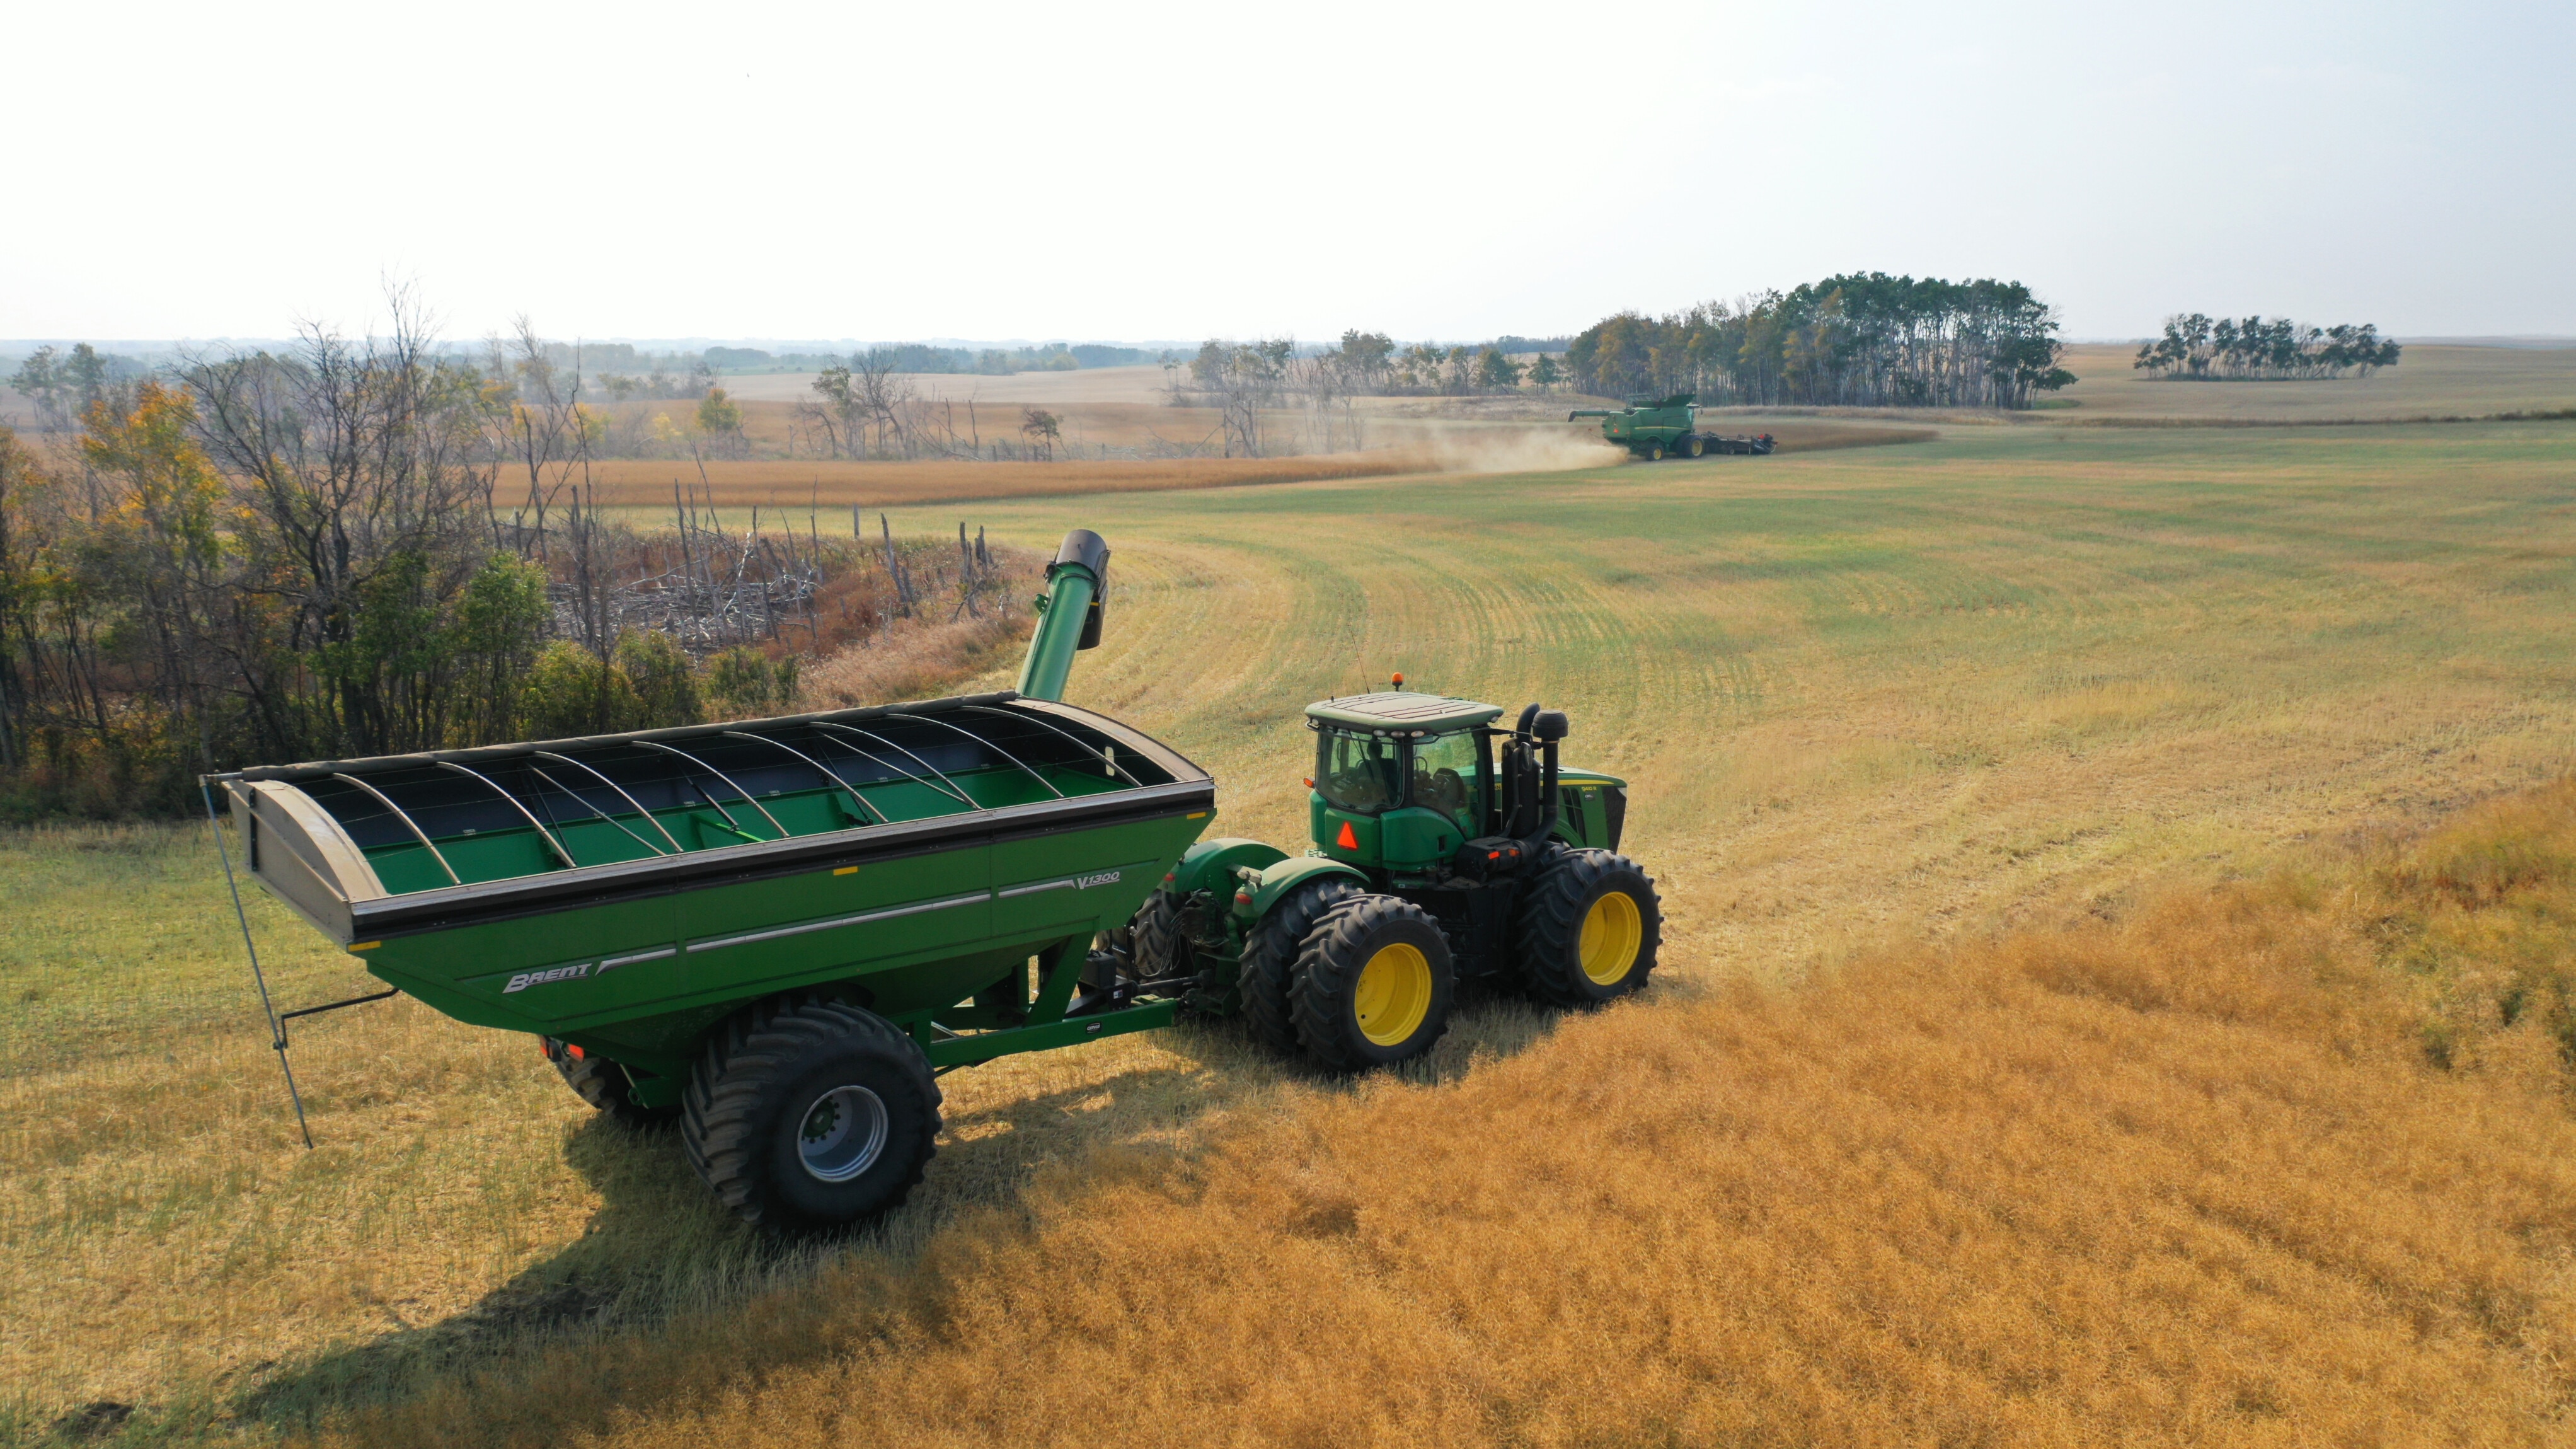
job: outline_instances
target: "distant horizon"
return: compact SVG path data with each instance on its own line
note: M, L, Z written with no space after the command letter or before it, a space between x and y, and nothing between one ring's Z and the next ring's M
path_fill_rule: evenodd
M546 336L545 341L566 345L624 345L641 352L686 354L721 347L741 348L787 355L845 355L871 347L912 345L967 350L1036 348L1055 345L1194 352L1207 340L1129 339L1060 336L990 339L943 337L870 339L792 339L749 337L655 338L620 336L578 338ZM302 340L295 337L110 338L86 337L0 338L0 356L20 357L46 346L63 349L85 343L103 352L169 353L195 348L288 348ZM2477 335L2391 335L2390 340L2410 346L2576 347L2576 333L2498 333ZM1398 345L1472 346L1497 340L1498 335L1537 339L1542 333L1507 333L1484 337L1394 338ZM2153 335L2062 337L2070 346L2125 346L2153 342ZM436 337L442 351L478 347L483 338ZM1302 343L1329 344L1338 340L1338 332L1329 337L1297 338Z

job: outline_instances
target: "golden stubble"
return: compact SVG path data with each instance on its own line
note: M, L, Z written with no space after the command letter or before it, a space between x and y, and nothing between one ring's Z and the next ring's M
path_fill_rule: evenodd
M17 1269L0 1281L0 1374L40 1416L96 1397L233 1411L247 1432L393 1405L362 1437L559 1437L628 1405L639 1439L776 1403L800 1433L1080 1439L1019 1407L1078 1407L1103 1437L1153 1422L1081 1384L1094 1375L1214 1438L1329 1443L1408 1436L1611 1442L1674 1430L1773 1439L1936 1437L1920 1407L1955 1401L1997 1441L2098 1438L2112 1402L2179 1402L2249 1435L2419 1405L2435 1390L2522 1413L2530 1317L2454 1333L2464 1302L2555 1303L2555 1219L2527 1217L2530 1254L2474 1280L2450 1258L2388 1290L2428 1304L2440 1352L2340 1379L2280 1344L2337 1340L2355 1289L2246 1244L2176 1263L2172 1320L2275 1327L2120 1347L2105 1281L2077 1276L2072 1222L2152 1264L2122 1224L2182 1200L2160 1179L2194 1095L2234 1105L2251 1168L2211 1181L2258 1207L2272 1184L2400 1181L2426 1194L2345 1224L2361 1246L2416 1262L2418 1217L2459 1217L2464 1252L2498 1248L2474 1195L2554 1179L2556 1055L2541 1011L2488 1031L2552 936L2482 908L2422 928L2439 999L2385 1004L2348 982L2286 1017L2140 1005L2026 970L2027 940L2091 940L2077 960L2162 959L2136 920L2321 844L2403 830L2563 768L2576 727L2562 660L2571 600L2563 428L2063 437L2000 427L1915 447L1543 475L1349 480L979 507L998 541L1049 552L1068 526L1099 527L1114 545L1108 644L1078 662L1071 696L1170 740L1219 775L1222 832L1293 841L1304 832L1305 701L1406 674L1426 687L1573 712L1572 758L1635 782L1630 847L1660 878L1671 918L1662 988L1633 1007L1566 1021L1505 1001L1475 1006L1425 1068L1352 1089L1197 1029L1017 1060L950 1077L950 1134L919 1198L854 1246L764 1247L712 1214L673 1148L594 1120L519 1039L457 1026L407 1002L315 1020L297 1035L321 1153L294 1148L204 837L157 828L10 835L0 1227ZM1879 1240L1869 1218L1966 1210L1870 1183L1926 1176L2041 1198L1966 1256ZM345 995L365 980L280 911L253 906L289 1001ZM2075 1177L2126 1133L2158 1144L2097 1223L2030 1162ZM2365 1106L2342 1118L2287 1106L2269 1063L2297 1057ZM2025 1128L1959 1095L2067 1104L2000 1167L1973 1160ZM1691 1257L1746 1235L1748 1254L1811 1263L1739 1300L1719 1289L1753 1264ZM2289 980L2219 934L2205 953L2219 982ZM2485 1162L2500 1142L2532 1145L2443 1189L2406 1151ZM1608 1258L1640 1253L1630 1207L1682 1244L1619 1280ZM2333 912L2301 906L2324 944L2290 961L2353 961ZM846 1376L856 1364L900 1379L880 1418ZM892 509L899 533L952 533L953 509ZM536 1380L459 1377L497 1353L545 1367ZM927 642L881 661L926 681L948 656ZM1711 1123L1770 1144L1739 1173ZM2065 1349L2041 1331L2062 1296L2085 1331ZM2015 1355L2058 1364L2046 1390L2015 1390ZM2071 916L2128 921L2111 936L2049 936ZM990 1337L996 1311L1056 1334ZM1840 1319L1881 1325L1867 1341L1823 1336ZM1225 1350L1181 1354L1165 1320ZM1493 1369L1452 1351L1499 1334ZM853 698L893 680L844 664ZM1006 1344L1063 1372L1015 1372ZM1996 1315L1981 1339L1950 1300ZM1501 1317L1464 1301L1481 1276ZM1337 1381L1388 1385L1372 1407Z

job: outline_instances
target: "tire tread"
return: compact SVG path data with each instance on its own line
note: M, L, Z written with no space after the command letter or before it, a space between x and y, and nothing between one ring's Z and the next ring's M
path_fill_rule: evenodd
M1635 861L1610 851L1597 849L1560 849L1541 866L1515 912L1511 949L1515 974L1525 989L1552 1005L1568 1008L1590 1007L1643 988L1656 963L1661 923L1660 898L1651 879ZM1632 874L1644 885L1644 898L1639 901L1644 929L1639 958L1626 981L1609 997L1600 996L1583 976L1575 954L1584 915L1604 879L1620 871Z
M725 1022L712 1036L684 1095L680 1133L688 1162L727 1208L755 1226L777 1226L781 1214L769 1191L763 1166L762 1118L766 1098L797 1063L845 1038L872 1039L919 1064L930 1117L922 1146L888 1204L897 1203L920 1182L935 1151L943 1097L916 1045L895 1025L869 1011L813 996L761 1002Z

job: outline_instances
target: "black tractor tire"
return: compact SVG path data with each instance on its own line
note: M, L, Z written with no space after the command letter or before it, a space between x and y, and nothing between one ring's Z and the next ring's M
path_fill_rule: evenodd
M1334 1070L1349 1072L1398 1063L1426 1054L1448 1027L1454 996L1454 974L1449 948L1435 918L1420 907L1394 896L1359 894L1330 907L1307 934L1297 958L1290 993L1291 1011L1302 1046L1317 1062Z
M1691 437L1683 446L1683 450L1686 456L1693 459L1702 457L1705 450L1705 443L1701 438Z
M1307 935L1331 908L1361 892L1348 878L1328 877L1308 881L1285 893L1250 935L1242 955L1238 985L1242 1016L1254 1039L1284 1053L1299 1049L1298 1031L1291 1011L1290 993L1296 965Z
M1603 849L1560 849L1539 866L1516 908L1510 948L1518 980L1536 997L1565 1008L1595 1006L1643 988L1655 965L1660 941L1660 901L1652 880L1634 860Z
M636 1101L629 1074L622 1065L598 1055L573 1056L567 1050L554 1055L554 1065L567 1083L589 1106L606 1113L621 1124L645 1130L665 1125L680 1115L680 1106L647 1107Z
M1663 460L1665 451L1661 444L1649 444L1646 453L1647 461L1654 462Z
M1195 952L1179 927L1179 899L1158 887L1139 908L1129 925L1131 961L1138 981L1162 980L1194 974L1196 970Z
M784 1232L828 1229L862 1221L892 1210L921 1181L941 1127L941 1093L920 1047L891 1022L852 1005L810 998L760 1004L719 1028L692 1076L681 1120L683 1147L692 1166L730 1211L757 1227Z

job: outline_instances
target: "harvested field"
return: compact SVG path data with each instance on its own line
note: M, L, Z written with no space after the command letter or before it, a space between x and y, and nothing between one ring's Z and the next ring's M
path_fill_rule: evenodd
M2491 416L2496 414L2546 412L2576 408L2576 347L2494 347L2412 344L2405 346L2400 363L2366 378L2302 381L2203 382L2150 379L2133 367L2135 346L2078 345L2069 348L2064 364L2081 379L2056 397L2077 406L2056 415L2057 420L2079 422L2183 419L2207 422L2319 422Z
M0 1423L23 1438L94 1400L139 1406L130 1437L414 1443L1636 1443L2547 1443L2564 1432L2571 1150L2562 1063L2576 945L2576 802L2550 785L2576 757L2576 426L2251 430L1957 428L1919 445L1575 470L993 502L976 512L1000 543L1046 553L1077 523L1115 546L1106 643L1077 664L1070 696L1173 742L1221 780L1219 830L1295 842L1305 826L1303 703L1402 671L1433 688L1570 710L1570 758L1636 782L1628 848L1659 876L1672 922L1656 991L1593 1017L1480 1001L1418 1070L1355 1085L1312 1076L1219 1029L1189 1028L1008 1061L947 1077L949 1133L920 1195L876 1234L785 1251L718 1218L670 1142L622 1131L572 1099L526 1040L455 1025L406 1000L299 1023L296 1051L322 1150L295 1147L201 827L95 827L0 834L14 911L0 922L0 1248ZM367 980L269 901L253 901L274 979L289 1002L325 1001ZM890 512L900 533L954 532L937 498Z
M1413 424L1387 425L1406 440L1362 453L1250 459L1092 460L1031 463L711 460L700 466L684 460L606 460L590 465L604 505L631 510L667 510L675 480L727 511L728 521L754 504L797 510L813 504L836 510L1137 492L1153 492L1420 474L1485 473L1612 466L1628 462L1619 451L1602 444L1593 425ZM1938 429L1830 419L1756 417L1726 420L1723 432L1773 432L1783 453L1814 452L1930 441ZM1736 466L1760 466L1757 459L1735 459Z
M2548 1441L2571 1387L2565 1358L2576 1346L2576 1132L2551 1031L2535 1018L2487 1034L2484 1066L2441 1070L2420 1049L2424 991L2383 961L2372 931L2461 913L2438 893L2382 890L2364 857L2328 869L2148 900L2123 919L1863 959L1801 992L1699 985L1586 1018L1528 1024L1449 1071L1378 1079L1173 1140L1131 1109L1131 1077L1068 1106L1128 1119L1088 1158L1041 1169L1016 1203L970 1214L905 1252L854 1251L807 1283L640 1337L584 1342L361 1425L341 1443L549 1442L604 1445L1015 1444L2497 1444ZM2550 859L2478 902L2493 917L2551 913L2550 946L2569 947L2576 790L2515 803L2550 822L2538 841L2489 814L2379 874L2403 875L2446 853L2546 845ZM994 1392L994 1364L1010 1364L1027 1392Z
M903 506L1024 497L1217 488L1266 483L1380 476L1421 470L1419 456L1391 452L1282 458L1012 463L937 462L709 461L701 484L698 468L686 460L609 460L591 465L602 503L614 507L668 510L675 480L722 508L746 508L753 504L802 507L812 500L830 508Z

